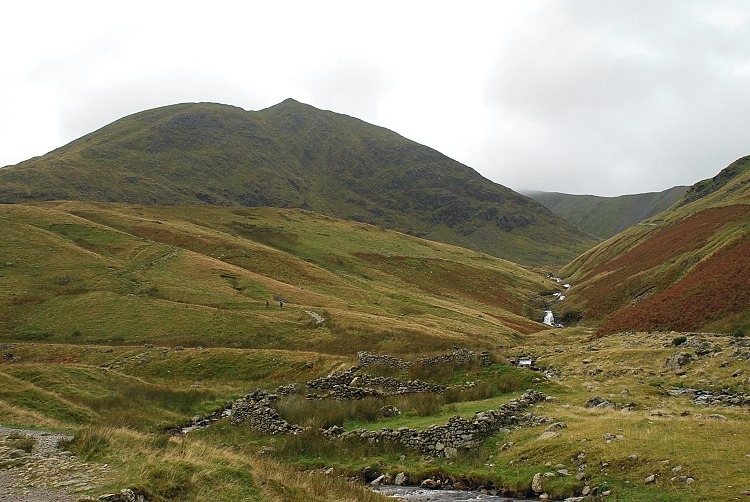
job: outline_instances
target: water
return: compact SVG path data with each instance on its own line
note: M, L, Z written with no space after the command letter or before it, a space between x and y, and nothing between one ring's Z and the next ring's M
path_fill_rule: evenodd
M503 496L481 494L481 493L473 491L451 490L436 490L424 489L419 487L386 485L371 488L378 493L400 500L414 502L457 502L483 500L484 501L522 501L522 499L515 499Z
M178 435L184 435L194 430L201 429L208 427L220 419L228 417L231 415L231 404L226 407L216 411L209 415L203 418L196 417L193 422L184 426L178 427L173 430L173 434Z
M545 310L543 322L545 325L555 326L555 322L553 313L551 310L547 310L546 312Z
M543 324L548 325L553 327L562 328L563 326L562 324L555 322L555 319L552 311L551 310L547 310L544 314Z

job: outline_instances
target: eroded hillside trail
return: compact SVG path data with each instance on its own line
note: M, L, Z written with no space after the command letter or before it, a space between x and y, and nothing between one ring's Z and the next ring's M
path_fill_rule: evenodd
M59 443L72 440L72 436L68 435L0 426L0 502L74 502L82 499L80 494L100 484L110 473L107 465L98 465L81 462L68 451L62 450Z

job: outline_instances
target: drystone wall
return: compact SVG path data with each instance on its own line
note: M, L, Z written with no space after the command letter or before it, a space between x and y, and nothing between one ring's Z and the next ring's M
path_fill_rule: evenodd
M278 400L278 394L274 394L264 390L259 389L235 401L232 406L231 418L230 423L233 425L239 425L246 422L254 429L263 434L279 435L296 434L303 432L305 428L298 425L291 424L279 416L278 412L272 407L272 403Z
M320 378L308 381L306 385L307 389L319 393L311 392L307 394L307 399L334 399L339 400L362 399L369 397L381 397L389 395L403 395L419 393L432 393L441 394L445 392L448 387L421 381L417 379L405 381L392 377L381 377L373 376L367 373L357 373L363 366L356 366L341 372L336 372Z
M479 446L485 438L499 431L503 428L536 425L549 422L549 417L535 416L525 410L534 404L547 398L542 392L529 390L520 397L496 409L477 413L469 418L454 416L444 425L430 427L424 430L419 430L403 427L395 430L391 429L369 430L360 429L349 431L337 426L322 431L324 436L332 440L343 440L351 438L364 439L372 443L394 442L419 451L426 455L452 458L460 450ZM279 435L299 434L308 428L292 424L281 418L271 404L278 399L278 395L264 390L257 390L235 401L232 408L231 425L240 425L246 423L252 428L263 434Z
M529 390L520 397L496 409L477 413L469 418L454 416L444 425L430 427L424 430L418 430L402 427L398 429L364 430L346 431L337 425L322 431L323 435L332 440L363 439L373 443L394 442L431 456L452 458L460 450L479 446L485 438L504 428L525 425L535 425L549 421L546 417L534 416L526 410L546 397L543 393ZM360 371L365 367L380 363L406 370L412 364L390 356L383 356L363 351L358 355L360 364L346 370L308 381L306 387L311 392L307 394L307 399L360 399L373 396L399 395L417 393L444 393L448 387L415 380L404 381L391 377L377 377ZM302 426L291 424L282 418L273 407L279 396L298 392L298 388L292 385L278 387L274 393L259 389L235 401L232 406L231 421L233 425L247 424L261 433L274 435L299 434L307 429ZM464 363L479 360L481 364L489 364L489 355L480 355L464 349L456 349L450 354L420 359L414 361L429 364L456 362ZM461 387L471 387L471 382Z
M504 428L523 425L536 425L550 421L547 417L534 416L526 411L528 407L547 398L543 393L529 390L516 400L512 400L496 409L477 413L469 418L454 416L445 425L433 426L421 431L405 427L397 429L366 430L360 429L346 432L340 427L334 426L323 431L324 436L335 439L361 438L373 443L390 442L399 443L411 449L415 449L426 455L453 458L459 450L473 448L481 445L484 439Z
M357 353L358 362L361 367L366 367L374 365L381 365L395 367L401 370L408 370L415 364L431 365L435 364L454 363L469 363L477 360L481 365L491 365L491 358L489 352L484 351L478 354L468 349L454 347L450 354L443 354L431 357L419 358L414 361L405 361L390 355L382 355L370 352L361 351Z

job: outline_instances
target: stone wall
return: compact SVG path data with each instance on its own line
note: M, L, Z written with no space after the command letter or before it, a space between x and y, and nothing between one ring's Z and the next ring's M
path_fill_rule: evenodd
M496 433L503 428L526 425L537 425L549 421L547 417L534 416L525 410L535 403L543 400L547 397L541 392L530 390L517 399L512 400L496 409L477 413L469 418L454 416L445 425L433 426L421 431L409 428L370 430L358 429L347 432L342 427L334 426L321 432L324 436L332 440L342 440L350 438L361 438L373 443L394 442L419 451L426 455L452 458L461 450L480 446L486 437ZM298 434L306 430L303 426L291 424L281 418L271 405L278 399L278 395L260 389L237 400L232 407L231 425L239 425L245 423L260 433L275 435Z
M308 381L305 386L312 391L319 391L319 393L308 393L307 398L312 399L334 399L338 400L361 399L368 397L381 397L389 395L403 395L428 392L440 394L444 393L447 387L418 380L418 379L405 381L392 377L379 377L364 373L357 374L363 366L359 365L340 372L336 372L320 378Z
M451 417L446 425L433 426L421 431L404 427L397 429L382 429L374 431L361 429L346 432L341 427L334 426L322 432L325 436L334 439L361 438L373 443L388 442L399 443L411 449L415 449L426 455L453 458L460 449L467 449L480 446L485 439L503 428L522 425L536 425L549 421L547 417L536 417L524 411L534 403L544 400L546 396L540 392L529 390L518 399L509 402L494 410L479 412L467 419L457 416Z
M321 432L329 439L343 440L349 438L360 438L373 443L394 442L419 451L426 455L452 458L460 450L480 446L485 438L504 428L523 425L534 425L548 421L547 417L536 417L526 411L530 406L547 398L543 393L529 390L520 397L492 410L477 413L469 418L454 416L445 425L433 426L421 431L405 427L372 431L361 429L348 432L336 425ZM407 368L412 364L387 355L383 356L361 351L358 355L360 364L346 370L308 381L305 387L322 394L308 393L307 399L361 399L365 397L419 393L444 393L447 387L416 380L404 381L391 377L376 377L366 373L359 373L363 368L373 364L383 364L400 368ZM299 391L295 386L282 386L274 393L260 389L237 400L232 406L231 423L236 426L244 423L264 434L297 434L307 429L301 426L292 424L281 418L272 405L281 396ZM479 360L481 364L489 364L489 356L479 355L464 349L456 349L450 354L415 360L428 365L449 362L469 362Z
M232 406L231 417L230 423L233 425L239 425L247 422L249 426L261 433L275 435L297 434L303 432L305 428L298 425L291 424L279 416L278 412L270 405L278 399L278 395L259 389L235 401Z
M465 348L454 347L450 354L443 354L431 357L419 358L414 361L405 361L389 355L381 355L370 352L361 351L357 353L358 362L361 367L366 367L378 364L397 368L401 370L408 370L415 364L420 364L427 365L449 363L469 363L477 360L481 365L490 365L491 361L490 354L486 351L479 354Z

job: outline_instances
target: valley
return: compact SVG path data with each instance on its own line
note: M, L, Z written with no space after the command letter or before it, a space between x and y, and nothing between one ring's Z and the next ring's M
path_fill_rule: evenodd
M562 501L741 500L750 496L750 413L750 275L750 165L747 156L687 190L679 201L600 241L529 199L477 176L467 167L384 129L290 100L258 113L210 104L175 105L130 116L45 155L0 171L0 499L57 501L118 500L155 502L175 500L384 501L383 487L462 490L487 497Z

